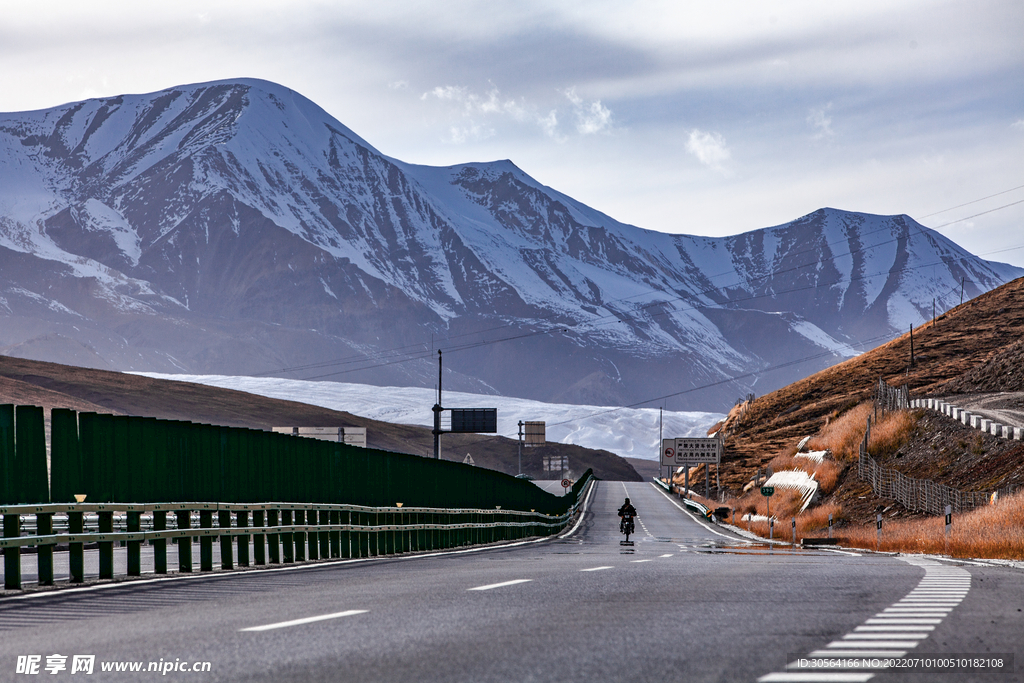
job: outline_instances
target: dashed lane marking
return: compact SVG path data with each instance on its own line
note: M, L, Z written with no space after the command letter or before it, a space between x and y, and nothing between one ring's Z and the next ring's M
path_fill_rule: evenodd
M349 610L347 611L298 619L258 626L240 629L243 632L257 632L289 627L350 616L366 613L369 610Z
M591 572L604 570L614 568L611 566L600 566L598 567L588 568L580 570L582 572Z
M533 581L530 579L518 579L498 583L475 587L466 589L472 591L484 591L528 582Z

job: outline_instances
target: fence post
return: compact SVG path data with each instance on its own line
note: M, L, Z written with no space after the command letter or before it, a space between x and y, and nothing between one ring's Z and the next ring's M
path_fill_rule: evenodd
M5 575L5 590L21 590L21 561L20 556L21 548L17 546L3 548ZM5 538L16 538L21 536L20 514L4 514L3 519L3 534Z
M266 537L265 533L254 533L253 538L254 564L258 566L266 564ZM266 514L265 510L256 510L253 514L253 526L257 528L264 528L266 521Z
M249 547L250 535L246 533L237 536L238 567L249 567ZM249 526L249 511L238 511L236 514L236 524L239 529L247 529Z
M152 544L154 551L154 572L157 574L167 574L167 541L164 537L152 540ZM153 531L163 531L167 529L166 521L168 513L164 510L156 510L153 514Z
M192 540L190 536L186 536L176 539L178 546L178 552L179 572L184 573L190 573L193 569L192 555L191 548ZM176 515L177 527L179 530L191 528L191 510L179 510L174 514Z
M53 554L54 544L46 543L48 544L40 544L37 548L38 581L39 585L53 585ZM36 513L37 535L41 536L53 534L53 513Z
M273 528L279 525L280 511L276 509L267 510L267 523L268 529L267 540L269 556L269 561L272 565L281 563L281 548L280 535L276 533L271 532Z
M99 579L113 579L113 541L101 541L98 543L99 549ZM98 514L98 529L100 533L113 533L113 511L100 511Z
M228 534L220 535L221 561L221 568L227 570L233 569L234 564L233 559L232 537ZM218 526L222 528L226 528L229 533L231 529L231 510L218 510Z
M301 562L305 560L305 538L306 532L299 530L294 533L294 561ZM298 526L306 524L306 511L301 509L296 509L294 512L294 524Z
M295 559L294 554L294 546L291 532L284 532L280 533L283 558L283 563L293 563ZM293 511L290 509L281 509L282 526L291 526L293 523Z
M141 541L127 541L127 576L141 576ZM130 533L137 533L141 531L141 512L135 511L128 511L127 516L127 531Z
M71 582L84 582L84 543L80 542L69 542L69 569ZM71 511L68 515L69 534L71 535L84 533L84 513L80 511Z
M338 556L332 552L330 541L330 531L321 531L319 534L319 556L324 559L331 557ZM330 515L328 510L320 510L318 513L318 524L321 526L326 526L330 524Z
M200 572L213 571L213 537L208 535L204 535L200 537ZM213 514L211 510L200 510L200 528L205 529L213 529Z

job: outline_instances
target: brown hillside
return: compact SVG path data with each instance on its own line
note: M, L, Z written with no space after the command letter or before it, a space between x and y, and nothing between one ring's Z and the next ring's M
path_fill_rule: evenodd
M722 486L737 494L756 472L778 454L794 448L802 437L814 434L830 419L849 408L870 399L879 377L893 385L908 384L913 397L951 392L944 384L961 377L1005 352L1008 358L1019 358L1019 352L1011 350L1024 336L1024 281L1023 277L961 305L913 331L914 365L910 364L911 342L909 333L868 352L755 400L744 413L730 420L726 427L726 454L722 472ZM870 494L870 488L858 491L855 497Z
M51 409L56 407L87 411L134 415L267 430L274 426L350 426L367 428L368 444L371 448L429 456L433 450L431 430L422 427L390 424L302 403L267 398L243 392L189 383L143 377L129 374L0 356L0 402L44 406L48 418ZM625 460L611 453L569 445L550 443L543 447L523 450L523 471L537 478L552 478L556 475L541 472L543 455L567 455L572 472L577 475L590 468L602 479L636 481L641 478ZM476 465L513 474L518 473L518 443L503 437L471 434L442 436L442 458L462 462L468 452Z

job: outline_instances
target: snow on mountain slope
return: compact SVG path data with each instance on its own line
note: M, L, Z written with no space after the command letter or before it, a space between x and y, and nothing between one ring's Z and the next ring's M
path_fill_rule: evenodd
M621 456L657 460L659 451L659 410L545 403L521 399L457 392L444 392L444 405L452 407L488 407L498 409L498 435L517 439L519 421L545 420L547 441L606 450ZM303 381L268 378L138 373L149 377L194 383L242 391L271 398L302 402L385 422L433 427L433 416L431 409L436 397L434 390L399 387L382 387L348 383ZM665 438L706 436L708 429L726 416L717 413L664 411L662 426Z
M635 403L675 394L685 407L723 409L750 389L780 386L930 318L933 297L941 311L958 301L961 281L970 297L1024 273L1023 270L979 259L909 218L823 209L786 224L724 238L661 234L621 223L534 180L508 160L438 168L408 164L384 155L306 98L282 86L250 78L168 88L156 93L89 100L35 112L0 114L0 294L7 302L0 351L61 361L56 340L67 340L70 355L84 344L110 368L251 374L332 362L336 379L429 387L432 383L431 348L460 349L455 387L563 402Z

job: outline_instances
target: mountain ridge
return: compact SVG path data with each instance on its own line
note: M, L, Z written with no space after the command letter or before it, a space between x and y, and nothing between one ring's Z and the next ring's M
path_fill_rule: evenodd
M962 278L968 296L989 290L1024 270L983 261L910 219L822 209L791 222L724 238L664 234L627 225L536 181L509 160L430 167L389 158L300 94L264 80L240 79L171 88L155 93L104 98L0 117L0 310L6 321L0 352L76 362L93 356L113 369L250 375L362 355L367 361L332 366L351 382L429 386L436 380L430 339L458 354L450 367L452 388L579 403L625 404L712 384L699 396L678 398L684 409L724 408L740 394L780 385L856 353L856 347L924 321L935 292L946 292L940 305L948 307ZM418 349L398 359L391 350L402 347ZM754 381L727 381L754 372Z

